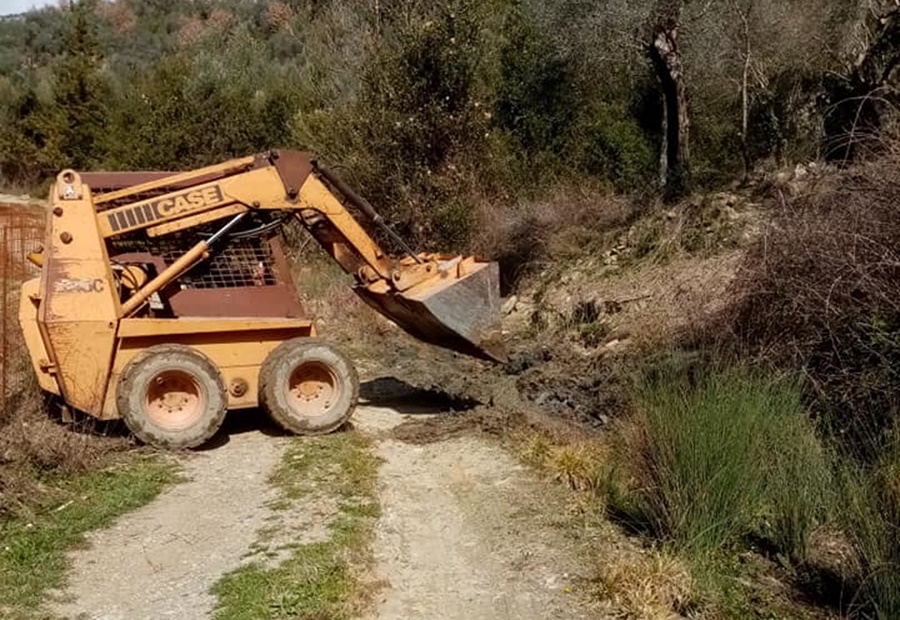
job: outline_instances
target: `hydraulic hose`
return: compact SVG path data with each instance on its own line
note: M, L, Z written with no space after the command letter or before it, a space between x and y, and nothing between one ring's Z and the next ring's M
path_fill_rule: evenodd
M424 262L402 238L386 223L381 215L377 213L370 203L364 198L360 196L339 177L316 161L312 161L312 165L317 172L344 197L346 201L360 210L375 224L385 231L398 246L418 263L423 264Z

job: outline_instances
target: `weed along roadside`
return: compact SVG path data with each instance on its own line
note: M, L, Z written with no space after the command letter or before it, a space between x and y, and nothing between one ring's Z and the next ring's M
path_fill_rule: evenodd
M896 482L898 445L895 409L897 339L896 272L884 268L885 257L895 257L896 157L892 154L845 172L825 175L787 204L776 202L749 218L732 216L724 247L711 253L695 240L721 236L719 227L686 228L678 213L636 221L571 262L534 275L510 308L506 321L513 339L513 363L506 370L530 415L515 445L526 461L588 496L643 552L597 569L598 594L638 618L670 613L699 617L895 618L900 614ZM636 231L654 230L652 243ZM858 240L866 251L849 252Z
M813 564L821 529L835 518L833 466L801 401L799 383L791 378L774 378L745 367L701 366L678 355L643 371L630 386L633 411L610 423L602 433L534 419L515 430L507 441L522 460L572 489L577 497L612 528L611 543L595 549L598 559L591 579L596 597L613 612L639 618L681 616L707 618L823 618L834 617L827 606L808 605L801 580Z
M46 474L40 477L40 497L35 498L14 515L0 519L0 617L18 620L48 617L45 605L47 592L63 587L71 563L66 556L68 552L83 543L88 532L107 527L118 517L150 502L167 487L178 480L177 465L165 458L140 453L121 457L97 470L73 475Z

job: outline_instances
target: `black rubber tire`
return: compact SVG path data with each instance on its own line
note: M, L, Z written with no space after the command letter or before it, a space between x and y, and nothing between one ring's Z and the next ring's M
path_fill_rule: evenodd
M292 433L304 435L322 435L337 430L347 422L352 415L357 403L359 394L359 379L353 363L343 352L331 345L314 338L299 338L283 342L269 354L261 367L259 381L259 402L279 426ZM326 368L340 388L337 396L322 413L313 416L305 414L292 404L291 391L292 376L303 365Z
M204 355L188 346L173 344L166 344L150 347L130 361L122 373L117 388L117 405L119 413L132 433L145 444L164 449L181 449L198 447L208 441L220 429L227 410L228 398L224 382L216 365ZM165 426L152 418L145 408L152 382L168 371L190 376L204 396L197 413L187 426L175 428Z

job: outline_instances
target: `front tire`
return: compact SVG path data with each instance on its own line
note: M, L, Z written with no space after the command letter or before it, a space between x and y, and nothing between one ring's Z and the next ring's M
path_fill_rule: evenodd
M228 401L224 382L215 364L200 352L183 345L167 344L150 347L129 362L120 378L117 391L117 407L128 428L143 442L151 446L168 449L194 448L208 441L219 429L226 413Z
M327 434L339 428L349 420L355 408L359 393L359 382L357 373L350 359L337 348L316 339L302 338L284 342L272 351L263 363L260 372L260 402L277 424L289 432L307 435Z

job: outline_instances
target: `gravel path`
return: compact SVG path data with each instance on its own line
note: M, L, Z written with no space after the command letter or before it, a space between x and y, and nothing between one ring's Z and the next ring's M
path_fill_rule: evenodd
M257 430L230 435L226 444L184 457L183 468L188 481L171 488L151 503L121 518L111 528L93 532L88 538L89 548L72 552L73 567L68 587L61 597L67 601L56 605L53 611L63 616L96 620L145 620L157 619L200 620L208 617L216 601L207 591L225 573L238 566L270 513L265 504L276 496L265 480L279 460L287 442L286 438L268 436Z
M495 443L479 437L456 438L417 446L391 439L391 429L410 417L389 409L361 405L354 420L359 429L376 437L375 449L383 462L378 476L382 514L374 542L375 572L372 578L383 584L370 619L534 619L595 617L574 596L580 564L559 524L564 507L551 485L539 481ZM208 619L216 603L208 590L221 576L245 562L259 531L273 525L273 512L266 506L276 495L265 479L280 460L288 440L252 430L230 434L226 443L182 458L187 481L170 489L152 503L119 519L111 528L91 533L87 548L72 552L73 565L67 590L53 595L52 611L65 617L95 620ZM290 539L303 543L309 535L320 540L327 530L308 527L322 512L322 506L306 505L309 515L293 515L281 521ZM315 503L329 502L326 495Z
M378 577L388 584L372 617L382 620L417 619L515 620L596 617L571 592L577 589L575 576L581 568L559 526L561 502L555 491L536 479L495 443L479 437L465 437L419 446L382 438L376 452L383 460L379 489L383 515L376 532L375 553ZM363 428L379 434L404 421L406 417L387 409L371 409L357 419Z

